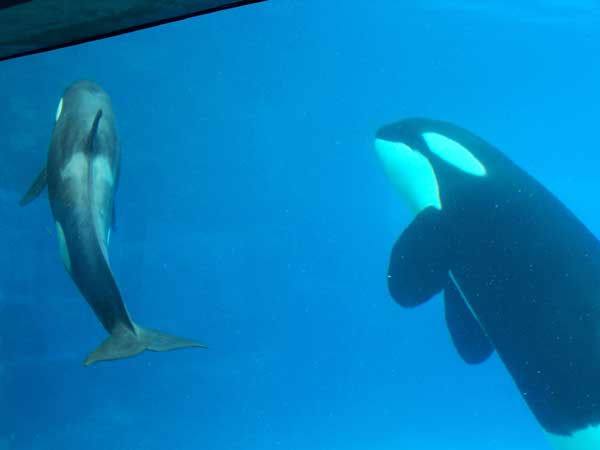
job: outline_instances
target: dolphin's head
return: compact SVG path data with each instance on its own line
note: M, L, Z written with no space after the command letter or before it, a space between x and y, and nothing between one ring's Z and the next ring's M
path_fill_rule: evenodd
M487 146L485 142L465 130L448 123L426 119L409 119L385 125L376 132L375 148L387 174L395 187L408 204L411 210L416 214L428 207L442 209L444 196L454 195L448 190L455 189L457 185L464 187L477 180L481 181L488 176L488 171L480 155L482 145Z
M80 80L73 83L64 91L63 95L60 99L56 110L55 121L58 123L60 119L67 120L73 120L73 117L86 117L90 126L97 111L101 109L105 112L109 112L111 104L110 96L97 84L88 80Z

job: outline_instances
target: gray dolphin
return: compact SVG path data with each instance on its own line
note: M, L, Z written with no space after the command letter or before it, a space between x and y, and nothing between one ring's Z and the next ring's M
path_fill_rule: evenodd
M67 88L58 106L55 125L48 153L46 166L40 173L20 202L21 206L26 205L37 197L47 185L52 213L56 223L61 258L72 279L110 336L85 359L85 366L95 362L125 358L141 353L145 350L164 351L187 347L206 347L200 343L138 326L130 317L113 276L108 260L108 247L114 215L114 195L118 183L120 162L120 152L111 101L106 92L95 83L86 80L76 82Z

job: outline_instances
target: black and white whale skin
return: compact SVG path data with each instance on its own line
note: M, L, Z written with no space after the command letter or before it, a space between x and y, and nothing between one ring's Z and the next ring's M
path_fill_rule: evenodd
M147 350L164 351L187 347L205 347L197 342L141 327L134 323L125 306L109 265L108 250L111 229L114 218L114 196L119 177L120 155L114 116L110 99L106 92L95 83L83 80L72 84L65 92L59 103L46 165L19 203L25 205L37 197L47 185L51 209L56 225L61 257L64 265L82 294L110 336L84 360L86 365L99 361L111 360L129 357Z
M446 122L416 118L383 126L376 134L375 146L388 177L415 213L414 218L397 240L391 253L388 275L389 291L396 302L405 307L414 307L443 291L447 326L458 352L467 363L480 363L496 351L508 370L526 402L556 448L562 450L600 450L600 242L572 212L542 185L493 146L467 130Z

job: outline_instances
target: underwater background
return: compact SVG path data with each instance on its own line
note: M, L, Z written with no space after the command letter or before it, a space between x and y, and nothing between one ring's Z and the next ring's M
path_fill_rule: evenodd
M265 450L506 449L549 450L550 446L497 356L478 366L466 366L451 345L439 297L412 311L399 308L387 293L386 272L390 248L412 217L386 177L373 150L374 132L384 123L419 115L452 121L473 131L495 145L554 192L598 235L600 230L598 166L600 103L600 4L596 1L435 1L355 0L347 2L312 0L274 0L50 53L0 63L0 227L0 450L42 449L133 450ZM159 354L147 352L135 358L83 368L82 359L107 336L61 265L47 195L23 209L17 201L43 166L59 99L67 85L82 77L97 81L112 96L123 154L119 191L116 198L117 228L111 239L111 265L127 305L138 323L200 340L210 348Z

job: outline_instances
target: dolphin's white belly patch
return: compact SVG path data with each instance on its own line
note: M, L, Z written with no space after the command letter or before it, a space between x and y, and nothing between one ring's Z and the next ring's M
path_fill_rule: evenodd
M100 236L104 241L107 248L110 237L110 219L112 200L114 180L113 169L107 157L99 155L92 160L92 169L91 173L92 181L94 218L96 229ZM108 261L108 255L105 255Z
M113 194L113 190L114 178L112 168L107 158L103 156L97 156L92 161L92 171L91 175L92 179L93 201L93 208L97 215L101 216L101 220L104 220L109 212L108 210L111 203L111 198Z
M103 189L105 186L105 184L112 188L114 181L113 171L109 162L107 158L103 156L98 156L93 159L92 166L93 181L94 185L94 189Z
M88 160L82 152L77 152L72 156L68 162L60 172L62 180L64 181L75 178L78 179L83 179L88 173Z

